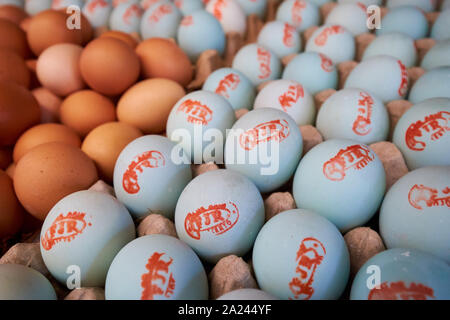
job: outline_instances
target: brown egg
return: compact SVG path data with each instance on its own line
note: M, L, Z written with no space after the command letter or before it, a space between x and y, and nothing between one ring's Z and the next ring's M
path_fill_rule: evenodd
M117 115L119 120L134 126L145 133L162 133L165 129L167 120L170 112L175 103L185 95L185 91L182 86L173 80L158 78L145 80L136 84L124 93L117 105Z
M140 43L136 48L136 52L140 59L141 63L141 73L146 78L153 78L157 77L170 79L176 81L184 87L188 85L192 79L193 75L193 69L190 61L188 57L181 48L180 48L172 41L168 39L158 38L150 38Z
M27 58L30 54L30 49L29 51L26 35L24 31L18 26L12 22L4 19L0 19L0 48L10 49L15 52L23 58Z
M0 7L0 18L3 18L9 20L14 23L18 25L29 15L22 9L17 6L13 5L3 5L1 6Z
M9 175L11 179L14 179L14 174L16 165L14 162L10 164L7 168L5 172Z
M51 46L44 50L37 60L36 73L39 80L42 85L57 95L62 96L66 96L72 93L80 90L84 88L85 84L80 72L79 63L83 48L78 45L66 43L62 43Z
M12 149L9 147L0 147L0 169L5 170L12 162Z
M25 130L39 122L40 118L40 111L38 103L29 90L17 84L10 82L0 81L0 146L5 146L14 144L17 139Z
M121 40L128 44L131 48L135 49L138 44L137 40L131 36L131 35L121 31L116 30L112 30L110 31L106 31L102 33L101 33L100 37L109 37Z
M0 170L0 239L7 236L11 236L17 233L20 229L23 223L24 217L24 211L16 197L13 186L13 182L11 178L2 170Z
M30 72L23 58L16 53L10 50L4 49L0 49L0 80L12 81L23 86L28 88L30 84Z
M89 43L84 50L81 56L80 63L80 67L83 78L90 87L103 94L112 96L120 94L132 85L138 79L140 66L138 57L131 47L122 41L109 37L101 37Z
M88 134L82 144L82 149L95 163L99 172L99 175L108 182L112 182L115 163L121 151L132 141L142 136L142 133L134 127L125 123L117 122L110 122L97 127Z
M81 29L68 29L66 24L67 16L65 13L59 11L47 10L39 13L33 17L28 26L27 37L30 48L36 56L39 56L44 50L53 45L61 43L69 43L81 45L83 41L83 35Z
M19 25L22 30L26 33L28 30L29 25L32 19L32 17L27 17L21 21L20 25Z
M14 188L18 198L21 203L28 212L40 220L44 220L50 209L60 200L64 197L74 192L87 189L98 180L97 172L94 164L92 160L78 148L71 145L59 142L51 142L37 146L24 155L17 164L14 175Z
M13 158L16 163L30 150L35 147L42 144L55 141L65 143L77 147L81 147L81 140L75 131L61 124L49 123L47 124L40 124L29 129L22 134L17 141L14 147L13 154Z
M33 96L35 97L39 105L41 113L41 123L51 123L59 121L59 112L62 101L60 97L56 95L46 88L40 87L33 90L32 91Z
M60 109L60 118L62 123L76 131L82 138L99 125L116 120L115 106L110 99L92 90L84 90L75 93L67 97L62 103Z
M89 21L82 12L80 18L81 25L82 39L82 43L83 45L88 43L92 39L94 34L94 30L91 25ZM67 11L67 7L62 9L57 9L57 11L59 11L65 14L66 16L66 20L70 23L71 23L75 24L76 20L76 14L75 16L76 11L72 10Z

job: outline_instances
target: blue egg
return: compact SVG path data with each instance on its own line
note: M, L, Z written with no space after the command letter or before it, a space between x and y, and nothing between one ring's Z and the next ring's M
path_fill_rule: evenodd
M443 97L450 98L450 67L440 67L428 71L417 80L412 87L409 94L408 100L415 104L430 98Z
M114 187L117 198L125 205L134 217L141 218L153 213L161 214L169 218L173 218L175 206L179 196L186 185L192 178L189 159L180 155L173 155L176 144L167 138L156 135L148 135L139 138L133 141L124 148L117 159L114 170Z
M232 67L240 71L250 79L255 86L260 84L265 81L278 79L280 76L282 67L279 59L273 51L257 44L248 44L240 49L235 56L233 60Z
M264 19L267 9L267 5L268 1L266 0L236 0L236 1L241 7L246 15L256 14L259 18Z
M428 70L439 67L450 67L450 38L449 40L441 41L437 43L426 53L421 62L421 67Z
M78 276L82 287L102 287L105 282L107 271L113 259L120 249L135 238L135 227L132 219L126 208L116 199L108 194L90 190L86 190L71 194L63 198L51 209L46 218L41 229L40 246L42 257L46 266L52 275L62 284L70 283L71 275Z
M182 48L192 61L196 61L202 52L209 49L217 50L219 54L223 54L225 47L225 34L219 21L211 14L203 10L199 10L187 16L182 20L177 33L178 45Z
M359 2L365 5L366 6L372 5L376 5L381 6L383 1L384 0L337 0L338 3L355 3Z
M401 6L400 7L396 7L388 11L381 21L381 28L376 30L376 34L379 36L384 34L393 33L404 33L416 40L424 38L428 35L429 29L428 22L423 12L415 6Z
M309 28L309 27L319 25L321 19L320 14L319 7L315 4L309 1L305 0L286 0L281 3L277 10L276 15L276 20L277 20L289 23L297 29L297 31L302 32Z
M208 280L203 265L195 253L183 242L171 236L156 234L141 237L127 244L115 257L108 272L105 288L105 296L107 300L206 300L208 296Z
M369 31L367 27L367 17L366 6L358 1L354 3L345 3L339 4L332 9L326 17L325 24L332 25L340 25L344 27L354 35L358 35Z
M415 169L421 167L433 165L450 165L450 129L449 125L450 119L450 98L432 98L424 101L413 106L402 115L395 128L393 136L393 141L402 153L409 169Z
M434 23L431 32L431 38L432 38L439 41L440 40L446 40L450 39L450 9L441 12L440 14Z
M178 9L179 9L183 16L186 16L191 14L195 12L196 11L202 10L204 9L203 2L202 0L175 0L174 3Z
M424 251L437 256L450 263L450 221L449 211L450 203L450 166L429 166L412 171L401 178L389 189L382 204L380 212L380 231L385 244L389 248L410 248Z
M439 259L432 255L420 251L398 248L381 252L370 259L363 265L353 281L350 297L351 300L450 300L450 266L444 261Z
M245 288L243 289L239 289L228 292L216 299L218 300L277 300L277 298L261 290L250 288Z
M375 96L363 90L355 88L347 88L336 92L327 99L322 105L318 113L316 125L317 128L325 140L334 139L348 139L367 144L386 140L389 132L389 115L383 103Z
M369 221L379 208L385 192L385 173L383 165L376 154L366 145L350 140L333 140L323 142L312 149L301 160L294 177L293 194L298 208L313 210L331 221L343 232L364 224Z
M24 0L0 0L0 6L3 5L13 5L22 8L24 7Z
M208 262L215 263L223 257L230 255L242 256L251 249L258 233L264 222L265 217L263 200L257 188L249 179L234 171L222 169L203 173L192 180L183 191L177 204L175 219L176 230L179 238L193 248L200 257Z
M264 25L258 36L257 43L270 50L277 55L280 59L288 55L297 53L301 50L302 46L301 38L299 34L294 27L289 24L285 22L279 21L272 21Z
M70 6L77 6L78 8L82 8L84 3L84 0L58 0L52 2L52 9L55 10L59 10L64 9ZM24 3L22 2L24 1L20 0L20 2ZM19 1L14 1L17 3ZM23 7L23 4L20 6ZM5 1L8 2L8 1L9 0Z
M174 4L168 0L159 1L146 10L141 19L140 28L141 35L144 40L152 37L169 38L175 38L177 33L178 27L182 18L182 14Z
M327 3L334 2L337 0L310 0L308 1L317 5L317 6L321 6Z
M243 37L245 37L247 22L246 15L243 10L237 2L233 0L208 0L207 4L205 4L205 10L215 16L215 17L221 24L223 29L226 34L233 32L237 32Z
M230 103L234 110L243 109L250 109L252 108L256 93L254 86L250 80L242 73L236 69L228 68L220 68L211 73L206 80L203 86L202 90L210 91L220 95L226 99Z
M121 3L112 10L109 21L109 25L112 30L116 30L121 31L127 33L139 32L139 27L143 10L139 5L138 0L135 0L124 3Z
M403 6L408 5L414 6L426 12L430 12L435 11L436 7L436 1L434 0L387 0L386 4L387 8L395 8Z
M338 299L344 290L349 276L350 263L348 250L344 240L338 229L330 221L311 211L299 209L295 209L283 212L270 219L262 228L255 242L252 261L257 281L261 289L281 299L307 300L328 299Z
M24 8L27 14L31 16L35 15L42 11L50 9L52 4L52 0L27 0L24 5Z
M57 297L52 285L47 278L37 271L24 265L14 264L0 264L0 300L57 300Z
M338 74L336 68L328 57L324 54L313 52L307 52L305 53L301 53L291 60L285 68L282 77L284 79L293 80L298 82L304 86L308 90L310 94L314 95L323 90L328 89L337 89L338 81Z
M113 9L112 5L110 1L87 0L82 10L83 14L88 20L92 26L95 28L108 25L109 18Z
M272 108L258 108L246 114L237 121L233 126L232 130L228 136L225 147L225 160L226 168L241 173L250 179L258 187L261 192L267 192L272 191L280 187L290 179L294 172L302 155L303 147L302 135L295 121L286 112Z

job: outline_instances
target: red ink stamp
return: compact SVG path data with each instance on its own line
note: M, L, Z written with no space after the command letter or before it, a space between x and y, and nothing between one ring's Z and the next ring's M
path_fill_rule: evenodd
M334 26L325 27L314 40L315 44L319 46L324 46L328 40L329 36L343 33L346 31L345 30L342 26L338 25L332 25Z
M397 62L400 68L401 72L401 82L398 90L398 94L401 96L403 96L406 94L408 86L408 82L409 82L407 71L405 66L399 59Z
M130 194L135 194L139 192L140 188L138 181L138 173L142 173L144 170L144 168L154 168L163 167L165 164L165 159L163 155L159 151L153 150L142 153L134 158L123 175L123 179L122 184L125 191Z
M296 0L293 5L292 8L292 21L294 25L298 27L302 22L302 12L306 7L307 3L302 0Z
M263 123L258 125L253 128L248 130L240 135L240 139L239 137L241 147L246 150L250 150L260 143L267 142L272 140L280 142L287 138L290 132L287 120L281 119L283 120L275 120Z
M402 281L397 282L385 282L381 284L379 289L375 288L371 289L368 296L368 300L427 300L428 298L433 299L435 298L433 289L426 286L422 284L411 283L409 287Z
M188 26L193 25L193 18L190 14L189 16L184 17L181 22L181 25L184 26Z
M260 73L258 76L259 79L265 79L269 77L271 73L270 63L271 55L269 51L261 47L257 47L257 59L259 63L259 67Z
M361 8L364 12L365 13L368 15L367 12L367 8L363 3L359 2L355 3L357 4L359 8Z
M181 8L183 4L183 0L175 0L174 3L176 7L180 9Z
M129 7L128 7L123 16L123 20L126 24L130 24L132 22L129 20L135 17L139 18L142 14L142 10L139 6L138 4L134 4Z
M141 286L143 289L141 297L141 300L152 300L159 295L164 297L169 298L173 295L175 288L176 283L172 272L170 272L170 267L173 262L173 258L169 257L167 261L162 259L165 253L154 252L148 260L146 266L147 272L141 276Z
M411 205L418 210L422 210L424 208L419 204L423 202L426 207L443 206L450 207L450 187L448 186L442 190L442 194L440 195L438 190L434 188L428 187L421 184L419 185L415 184L410 190L408 194L408 200Z
M295 84L297 85L291 85L288 87L288 91L279 96L279 102L285 112L287 112L288 107L289 108L299 100L299 98L303 98L304 96L304 91L303 87L299 84Z
M283 35L283 42L286 47L293 47L294 43L293 42L293 36L295 31L296 33L296 29L292 26L287 23L284 24Z
M229 95L228 90L232 91L236 89L240 82L240 80L239 75L233 73L229 73L231 74L226 75L219 83L215 91L215 93L216 93L224 97L229 98Z
M321 59L321 68L326 72L332 72L333 70L333 64L330 58L321 53L319 53L319 55Z
M185 230L191 238L199 240L202 232L210 232L215 235L220 235L231 229L237 222L239 218L239 211L236 205L232 202L230 202L221 204L211 205L207 208L201 207L194 212L188 213L185 219Z
M295 270L297 276L292 278L289 284L289 288L294 295L294 299L299 299L306 300L310 299L314 292L312 285L317 267L321 264L326 253L325 248L321 242L315 238L311 237L303 239L297 252L296 258L297 266Z
M374 102L371 96L366 93L360 91L360 97L361 97L358 101L358 110L359 114L355 120L352 127L353 132L358 135L362 136L366 135L370 133L372 129L370 126L371 122L372 111Z
M156 23L157 23L166 15L172 13L172 7L168 4L161 4L157 9L152 12L148 19L151 24Z
M426 148L426 143L422 140L430 139L433 141L437 141L449 131L450 131L449 120L450 122L450 112L442 111L426 116L424 120L420 120L410 125L407 130L405 134L405 141L408 148L415 151L422 151Z
M188 115L187 121L191 123L196 124L207 125L212 119L212 114L213 114L212 110L205 105L196 100L186 99L177 109L177 113L182 112Z
M87 4L86 11L92 14L94 13L97 7L99 8L103 8L108 6L108 2L105 0L94 0Z
M75 212L68 212L65 217L62 213L55 219L51 225L46 231L41 241L42 247L47 251L51 249L56 244L62 241L66 242L70 242L77 236L82 233L85 228L92 225L91 223L87 223L85 219L86 214L84 213L73 211Z
M222 15L222 11L225 6L226 8L226 2L223 0L216 0L216 1L213 6L213 15L220 21L221 21L223 17Z

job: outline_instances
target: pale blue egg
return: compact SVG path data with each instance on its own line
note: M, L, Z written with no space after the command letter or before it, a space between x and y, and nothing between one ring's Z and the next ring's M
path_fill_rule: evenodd
M446 9L450 9L450 0L444 0L441 6L441 11L448 10Z
M251 81L242 73L236 69L228 68L220 68L211 73L206 80L203 86L202 90L210 91L220 95L226 99L230 103L234 110L243 109L251 109L256 95L256 91Z
M84 15L89 21L94 28L108 25L109 18L113 9L110 1L87 0L84 6L82 11Z
M319 7L315 4L309 1L305 0L286 0L281 3L277 10L276 15L276 20L286 22L294 26L298 30L296 31L302 32L309 28L309 27L319 25L321 19Z
M414 104L418 103L427 99L438 97L443 97L450 98L450 67L440 67L428 71L417 80L412 87L409 94L408 100Z
M190 15L196 11L201 10L204 8L202 0L175 0L174 3L175 4L182 14L184 16Z
M140 29L141 35L144 40L150 38L156 37L165 38L175 38L177 33L178 27L182 18L182 14L172 2L166 0L164 1L160 1L154 4L148 9L145 12L142 17L140 24Z
M402 153L405 159L408 168L412 170L421 167L433 165L450 165L450 98L433 98L424 101L413 106L402 115L395 128L393 136L393 141Z
M245 37L247 22L246 15L243 10L237 2L233 0L209 0L205 6L205 10L213 15L220 22L223 29L226 34L233 32L237 32L243 37Z
M157 135L148 135L139 138L133 141L124 148L117 159L114 170L114 187L117 198L129 209L131 214L135 217L141 218L146 216L151 213L158 213L164 215L169 218L173 218L175 207L179 196L186 185L192 179L192 173L190 167L190 162L188 158L179 154L173 155L176 144L165 137Z
M294 177L293 194L298 208L313 210L331 221L343 232L364 224L369 221L379 208L385 192L385 171L382 163L376 154L366 145L350 140L342 140L332 139L319 144L309 151L300 162Z
M270 219L263 227L258 235L254 245L252 263L259 286L263 290L281 299L308 300L329 299L338 299L345 289L349 275L350 264L348 250L344 240L338 229L328 220L314 212L300 209L295 209L283 212Z
M70 6L77 6L78 8L82 8L84 4L84 0L59 0L55 1L55 0L52 3L52 9L57 10L64 9Z
M303 142L301 133L294 119L285 112L274 108L259 108L249 112L239 119L233 126L232 130L228 136L225 147L225 160L226 168L238 172L247 177L258 187L261 192L267 192L275 190L281 186L289 180L293 174L301 157L303 149Z
M52 0L27 0L24 5L24 10L25 8L26 13L32 16L37 14L42 11L50 9L52 4Z
M366 6L372 5L376 5L381 6L383 1L384 0L337 0L338 3L355 3L359 2L365 5Z
M293 80L298 82L304 86L312 95L314 95L323 90L328 89L337 89L338 81L338 74L336 68L328 57L324 54L313 52L306 52L298 55L291 60L285 68L282 77L284 79Z
M24 7L24 0L0 0L0 5L13 5L22 8ZM39 0L41 1L43 0Z
M387 0L386 4L387 8L395 8L408 5L414 6L426 12L430 12L435 11L437 2L434 0Z
M228 292L216 299L218 300L272 300L278 300L277 298L261 290L250 288L245 288L243 289L239 289Z
M301 38L299 34L294 27L289 24L285 22L279 21L272 21L264 25L258 36L257 43L270 50L277 55L280 59L288 55L297 53L301 50L302 46Z
M52 275L62 284L71 283L70 276L79 277L82 287L102 287L105 282L107 271L113 259L122 247L135 238L135 227L132 219L126 208L116 199L108 194L90 190L86 190L71 194L63 198L51 209L46 218L41 229L40 246L42 257L46 266Z
M367 17L366 6L360 2L353 3L347 3L339 4L332 9L327 16L324 24L333 25L340 25L344 27L354 35L358 35L369 31L367 27Z
M434 23L432 28L431 31L431 38L432 38L436 40L445 40L450 39L450 9L441 12L440 14Z
M412 250L400 248L396 248L381 252L371 258L363 265L353 281L350 297L351 300L450 300L450 266L444 261L439 259L432 255L416 250ZM379 280L378 284L375 280Z
M135 0L124 3L121 3L112 10L109 21L109 25L111 30L116 30L121 31L127 33L139 32L139 27L143 10L139 5L138 0Z
M201 261L190 247L176 238L167 235L155 234L141 237L127 244L115 257L108 272L105 288L105 296L107 300L208 300L208 280Z
M337 0L308 0L312 3L316 4L317 6L321 6L327 3L334 2Z
M439 67L450 67L450 38L449 40L441 41L435 44L425 55L421 62L421 67L428 70Z
M267 9L267 5L268 1L266 0L236 0L236 1L241 7L247 16L248 15L255 14L261 18L262 20L263 18L264 20Z
M402 177L389 189L381 206L379 223L381 235L387 248L408 248L421 250L437 256L450 263L450 221L449 209L450 205L450 166L430 166L414 170Z
M388 11L386 15L382 18L381 23L381 28L376 30L376 34L379 35L391 33L398 33L396 32L404 33L412 37L416 40L419 39L424 38L428 35L429 29L428 22L424 14L421 10L416 7L412 6L401 6L392 9Z

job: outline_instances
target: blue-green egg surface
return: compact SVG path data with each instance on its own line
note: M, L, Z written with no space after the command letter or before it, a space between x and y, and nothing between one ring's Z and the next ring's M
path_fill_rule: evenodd
M277 298L261 290L250 288L245 288L243 289L239 289L228 292L216 299L218 300L278 300Z
M257 43L269 49L279 57L277 58L282 58L291 54L298 53L302 48L302 43L300 35L293 26L286 22L278 21L271 21L264 25L264 26L259 33L257 40Z
M87 0L84 5L82 11L83 15L87 18L91 25L95 28L108 25L109 18L111 13L113 9L111 2L107 0L106 4L101 5L97 5L94 3L99 1L97 0Z
M290 24L295 27L297 31L302 32L309 28L309 27L319 25L321 19L319 7L311 1L303 0L286 0L281 3L277 10L276 15L276 20L286 22Z
M344 27L354 35L358 35L369 31L367 27L367 17L366 6L360 2L353 3L345 3L339 4L332 9L326 17L325 24L332 25L340 25Z
M428 22L423 12L418 8L414 6L399 6L401 7L396 7L388 11L381 21L381 28L376 30L376 35L378 36L391 33L404 33L416 40L424 38L428 35L429 29Z
M450 98L450 67L440 67L429 70L424 74L415 82L410 91L409 95L408 100L414 104L418 103L431 98L436 98L441 97Z
M175 38L177 33L178 27L182 18L182 14L181 13L174 3L168 0L162 0L164 1L159 1L149 7L145 12L142 17L140 25L140 33L143 40L154 37L167 38Z
M116 30L121 31L127 33L139 32L139 28L143 11L140 7L137 0L133 0L125 3L121 3L113 9L109 18L109 26L111 30Z
M268 1L266 0L236 0L236 1L241 7L246 15L256 14L259 17L263 19L265 16L267 9L267 5Z
M440 40L446 40L450 39L450 9L445 9L447 10L442 11L434 23L432 28L431 31L431 38L432 38L439 41Z
M337 0L338 3L355 3L359 2L365 5L365 6L374 5L382 5L383 0ZM330 0L329 2L331 2Z
M450 67L450 38L449 40L445 40L437 43L426 53L421 62L421 67L428 70L439 67Z
M52 0L27 0L24 5L25 12L32 16L38 14L38 13L51 8ZM19 2L19 0L10 0L13 2Z
M186 16L200 10L203 10L204 8L202 0L175 0L174 3L180 11L183 16Z
M386 4L387 8L395 8L410 5L410 6L414 6L426 12L430 12L435 11L437 2L434 0L387 0Z

